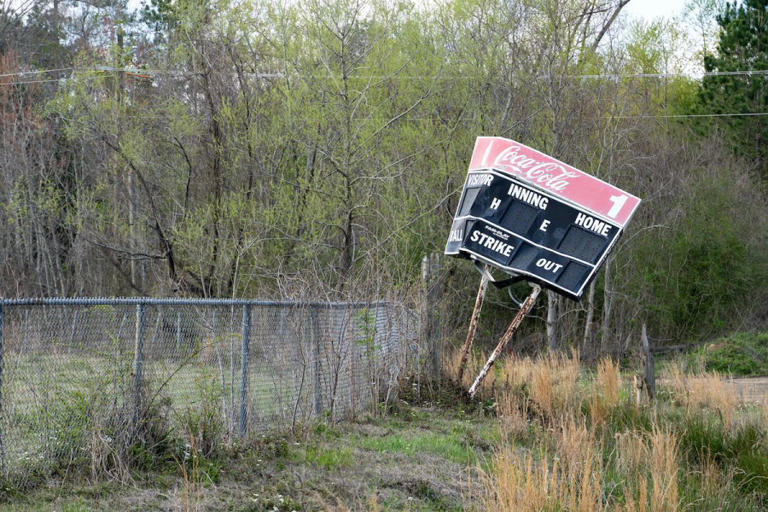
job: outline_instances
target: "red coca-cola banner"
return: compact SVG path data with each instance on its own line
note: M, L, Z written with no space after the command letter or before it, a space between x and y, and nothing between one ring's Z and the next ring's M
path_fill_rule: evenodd
M508 173L585 208L618 224L623 228L631 217L640 202L639 198L601 180L547 155L515 141L500 137L478 137L472 155L469 170L492 168Z

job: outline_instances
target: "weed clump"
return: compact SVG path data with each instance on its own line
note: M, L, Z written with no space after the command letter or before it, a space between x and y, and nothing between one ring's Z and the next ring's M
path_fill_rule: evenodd
M600 360L593 371L581 368L577 353L566 356L555 354L534 358L508 358L497 372L494 384L501 441L496 446L490 468L481 471L483 492L479 499L486 510L565 510L672 511L688 509L766 510L768 502L768 402L749 406L740 405L730 379L710 369L690 374L677 364L661 377L657 400L636 406L629 379L623 379L618 363L609 359Z

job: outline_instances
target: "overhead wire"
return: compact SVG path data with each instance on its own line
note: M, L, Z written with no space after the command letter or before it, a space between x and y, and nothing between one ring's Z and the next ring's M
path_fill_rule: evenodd
M43 83L54 82L58 82L64 79L62 78L55 78L53 79L32 80L26 81L4 82L0 82L0 86L6 86L32 84Z
M674 72L654 73L631 73L623 74L603 73L589 74L555 75L559 77L577 79L606 79L617 80L631 78L694 78L728 76L768 76L768 69L766 70L743 70L678 73ZM81 68L68 67L37 70L22 71L0 74L1 78L68 71L81 72L91 72L95 71L108 72L124 72L155 75L165 75L196 76L202 73L193 71L132 68L128 67L96 66L97 67ZM349 75L353 78L364 79L372 78L377 79L419 80L432 79L436 77L423 75L394 75ZM245 75L261 78L283 78L285 74L278 72L246 72ZM475 75L452 75L438 78L453 80L476 79ZM547 79L553 75L537 75L537 79Z
M19 77L69 71L78 72L122 72L140 75L164 75L195 76L201 74L197 72L185 71L147 69L100 66L92 68L81 68L67 67L9 73L0 74L0 78ZM734 112L730 113L676 114L658 114L620 115L612 117L619 119L672 118L707 118L730 117L757 117L768 116L768 112ZM694 74L670 73L640 73L636 74L600 74L564 75L569 78L582 79L596 79L603 78L610 79L641 78L694 77ZM696 76L768 76L768 70L737 70L733 71L705 72ZM11 86L58 82L69 78L63 76L56 78L4 82L0 82L0 86ZM260 73L253 72L244 74L261 78L281 78L285 76L281 73ZM395 76L391 78L406 79L424 79L428 77L400 76ZM408 119L411 120L431 120L431 117ZM466 77L442 77L449 79L458 79ZM544 75L537 78L545 78Z
M642 115L634 115L622 116L623 115L612 116L615 118L622 119L653 118L700 118L723 117L756 117L768 115L768 112L748 112L746 113L717 113L695 114L664 114L654 115L650 114Z

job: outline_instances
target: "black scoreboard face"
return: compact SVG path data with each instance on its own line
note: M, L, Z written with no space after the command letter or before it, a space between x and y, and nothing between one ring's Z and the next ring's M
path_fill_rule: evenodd
M511 175L493 170L469 171L445 250L445 254L463 257L472 257L512 274L518 274L576 300L580 298L620 234L621 228L616 224L594 213L580 209Z

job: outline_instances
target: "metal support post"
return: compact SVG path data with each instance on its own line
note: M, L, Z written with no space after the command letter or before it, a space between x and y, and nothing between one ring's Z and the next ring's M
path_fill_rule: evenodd
M319 417L323 410L321 371L320 356L321 358L319 323L319 314L315 307L310 306L310 318L311 340L313 354L314 394L314 409L315 415Z
M177 356L181 359L181 344L182 338L181 313L180 310L177 314L176 337L176 348Z
M4 435L3 423L3 396L2 392L3 384L4 354L4 339L3 335L4 327L4 307L0 304L0 476L5 476L5 456L3 439Z
M145 324L145 304L141 303L136 306L136 318L135 341L133 366L134 380L134 415L133 422L135 428L138 425L141 402L141 390L143 374L144 350Z
M487 275L484 273L482 276L475 303L466 339L462 348L457 377L457 382L460 386L462 381L469 353L473 343L480 314L487 289L488 281Z
M533 285L533 290L529 296L524 302L517 314L508 327L506 331L499 341L495 349L472 385L469 390L470 397L474 398L475 393L490 369L507 344L512 338L525 316L533 306L541 290L540 285Z
M422 258L422 278L426 290L424 323L426 340L431 349L431 371L433 380L439 382L441 375L441 341L441 330L440 303L442 292L442 283L440 278L441 268L440 253L433 253Z
M240 405L239 428L239 434L241 438L245 437L247 428L247 402L248 380L249 344L251 315L251 308L249 304L243 305L242 326L241 364L241 382Z

